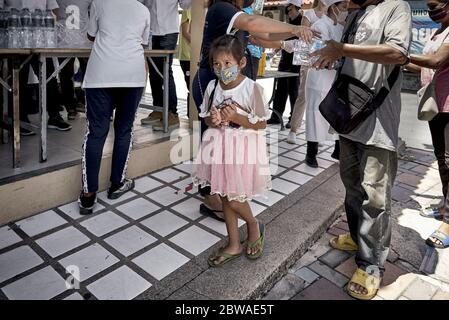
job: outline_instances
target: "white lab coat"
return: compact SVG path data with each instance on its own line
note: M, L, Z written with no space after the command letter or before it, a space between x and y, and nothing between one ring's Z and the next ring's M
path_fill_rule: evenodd
M306 140L310 142L321 142L331 140L338 140L338 136L329 133L330 125L321 114L319 110L319 106L328 93L334 81L336 74L336 70L318 70L310 68L308 72L305 88L306 106ZM340 42L343 34L343 25L339 24L335 25L333 20L324 14L319 20L312 25L313 29L321 32L321 36L323 41L332 40Z

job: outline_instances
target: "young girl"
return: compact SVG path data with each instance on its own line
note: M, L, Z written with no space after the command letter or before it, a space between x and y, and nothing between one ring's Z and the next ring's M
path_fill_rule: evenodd
M213 267L218 267L240 256L245 252L247 257L251 259L258 259L263 254L265 235L265 227L254 218L248 201L257 196L265 196L267 190L271 188L271 180L264 131L269 113L267 104L263 96L263 89L252 80L242 75L241 70L247 65L243 45L236 36L226 35L219 38L212 44L210 52L210 62L218 79L210 82L204 94L204 99L200 109L200 117L204 118L208 127L204 134L201 147L194 165L192 176L195 185L203 187L211 187L211 194L220 196L223 203L224 216L229 237L229 245L208 259L209 264ZM238 227L238 218L242 219L247 223L248 237L247 242L241 243ZM244 244L248 247L245 251Z

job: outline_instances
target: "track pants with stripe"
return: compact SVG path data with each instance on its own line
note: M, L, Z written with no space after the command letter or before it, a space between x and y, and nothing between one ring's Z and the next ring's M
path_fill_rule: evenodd
M99 174L104 145L109 131L114 108L115 109L114 126L114 142L112 160L111 175L110 180L112 184L120 184L125 178L130 152L132 147L133 127L135 117L143 92L144 88L86 88L86 103L87 129L83 149L83 157L82 161L83 173L83 189L84 193L98 192L98 186Z

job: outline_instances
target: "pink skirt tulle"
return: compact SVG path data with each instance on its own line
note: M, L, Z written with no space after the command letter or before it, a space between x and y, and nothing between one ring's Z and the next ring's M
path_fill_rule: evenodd
M211 194L217 194L224 197L227 197L229 201L235 201L244 202L255 197L266 197L266 192L271 189L271 175L267 153L266 140L262 130L260 131L239 129L234 129L227 127L221 128L209 128L204 134L202 144L197 157L193 164L192 178L195 185L203 187L211 186Z

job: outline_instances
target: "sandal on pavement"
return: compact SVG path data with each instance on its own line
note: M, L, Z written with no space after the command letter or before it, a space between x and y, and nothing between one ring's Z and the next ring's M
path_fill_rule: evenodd
M448 235L443 232L439 230L434 231L431 236L426 240L426 244L432 247L438 248L439 249L443 249L449 247L449 235ZM442 245L435 242L430 239L433 238L440 241L442 244Z
M252 260L255 260L259 258L263 254L265 241L265 224L261 223L259 223L260 236L259 239L252 243L251 244L248 240L247 243L247 248L253 249L255 248L259 248L259 249L256 253L252 254L248 254L247 250L245 251L246 255L246 257Z
M435 207L429 207L420 211L420 215L427 218L433 218L438 220L442 220L443 219L443 215L441 213L439 208Z
M221 222L225 222L225 220L217 215L218 212L223 213L223 211L219 210L213 210L209 208L204 204L201 204L200 207L200 213L208 217L210 217Z
M234 254L230 254L223 251L223 249L220 249L217 254L213 255L209 257L208 262L209 266L214 267L221 267L225 264L242 256L243 252L243 249L241 253ZM218 263L215 262L221 257L225 258L224 259Z
M347 291L350 296L357 299L362 300L370 300L376 296L381 284L381 278L379 278L369 274L365 271L359 268L358 268L352 277L347 287ZM367 290L367 294L363 294L355 292L350 289L352 284L357 284Z
M358 250L358 246L354 241L351 236L350 233L347 233L330 239L329 243L332 248L343 251L356 251Z

